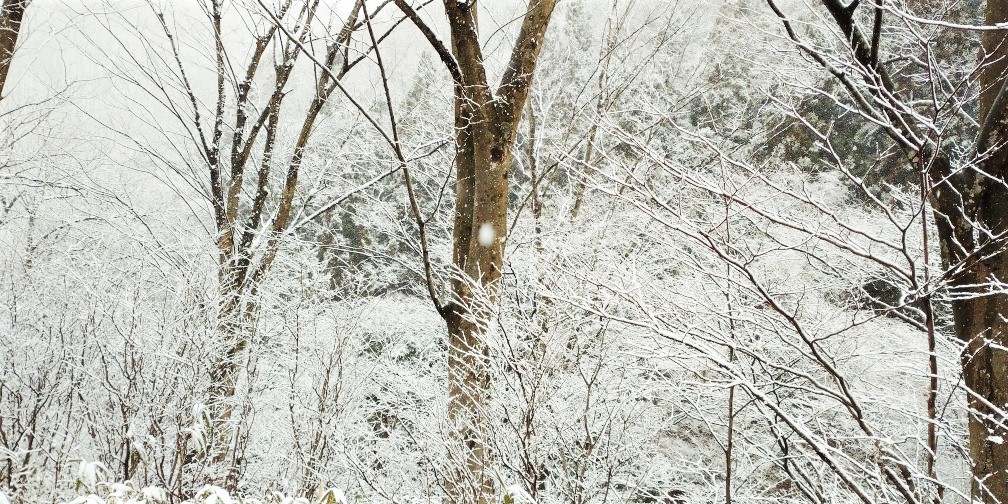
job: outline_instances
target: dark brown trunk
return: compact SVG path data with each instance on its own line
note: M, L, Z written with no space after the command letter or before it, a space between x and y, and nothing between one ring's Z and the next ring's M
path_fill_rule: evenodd
M956 336L964 345L961 362L969 409L968 429L973 481L971 492L975 500L988 504L1008 502L1008 394L1008 297L1002 292L1004 283L1008 281L1008 254L1005 250L1004 234L1008 229L1008 189L1003 182L1008 171L1008 128L1005 111L1006 70L1008 66L1008 41L1004 30L984 32L983 41L979 119L983 125L978 142L980 152L990 155L979 164L979 173L971 171L952 176L948 182L936 183L933 199L944 264L956 272L950 284L954 299L952 306ZM986 25L1008 22L1008 0L989 0L986 9ZM939 174L951 173L946 161L940 159Z
M985 503L1008 503L1008 431L1005 410L1008 405L1008 352L1004 351L1008 343L1008 332L1004 318L1008 311L1008 298L999 293L953 303L957 336L966 343L962 356L963 378L968 390L969 420L969 443L974 479L972 490L973 497ZM989 271L983 264L973 267L964 280L980 283L989 280L988 273L1000 278L1008 278L1004 254L998 254L998 272Z
M3 0L2 9L0 13L0 101L4 98L5 85L13 59L14 53L21 29L24 13L30 0Z
M1005 250L1008 227L1008 124L1008 30L983 30L979 66L980 103L978 118L980 125L976 143L979 160L975 165L953 166L949 155L924 141L908 140L930 137L933 133L916 118L901 111L909 109L879 56L883 10L877 4L870 38L857 26L857 1L821 0L851 45L851 58L868 71L861 76L868 86L854 89L859 84L844 73L833 73L856 100L865 91L881 104L891 104L880 111L863 101L858 104L865 112L889 120L888 135L927 169L932 189L930 196L944 266L948 273L956 337L964 344L961 360L963 382L967 388L969 444L973 479L971 492L975 502L1008 504L1008 367L1008 298L1003 287L1008 280L1008 254ZM1008 0L988 0L985 7L985 26L1003 26L1008 20ZM799 36L788 18L773 0L767 0L791 39L800 44ZM804 52L826 67L832 69L820 53L804 45ZM937 365L931 360L932 374Z

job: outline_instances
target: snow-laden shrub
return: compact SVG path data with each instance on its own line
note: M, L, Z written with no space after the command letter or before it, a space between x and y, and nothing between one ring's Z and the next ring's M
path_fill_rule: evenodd
M327 489L317 500L278 494L262 499L251 497L233 496L223 488L211 485L205 485L196 492L192 499L186 500L181 504L349 504L343 490L333 488ZM157 487L136 488L132 482L110 483L98 480L91 492L77 497L63 504L164 504L168 502L167 492ZM93 463L82 463L82 473L96 468ZM5 496L0 492L0 504L9 504Z

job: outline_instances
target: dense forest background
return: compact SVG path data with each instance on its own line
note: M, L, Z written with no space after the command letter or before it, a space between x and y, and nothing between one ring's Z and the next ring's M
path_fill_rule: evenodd
M1006 211L1004 94L1008 2L969 0L780 1L724 0L339 1L335 0L3 0L0 30L0 503L456 502L475 503L1007 502L1008 496L1008 306L1004 288Z

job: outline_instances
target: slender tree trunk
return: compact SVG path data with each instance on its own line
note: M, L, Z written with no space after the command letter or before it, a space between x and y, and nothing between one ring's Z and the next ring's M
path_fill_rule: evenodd
M233 491L237 483L237 468L230 460L236 429L231 426L234 406L233 402L244 356L254 330L254 309L252 305L242 301L240 293L233 289L229 292L221 294L223 300L219 316L218 333L223 337L226 351L223 357L210 371L209 408L211 413L212 427L211 451L208 455L215 471L212 481L221 482L226 489Z
M263 11L272 21L261 34L257 32L248 59L244 61L244 73L226 72L227 62L239 61L227 53L221 39L224 0L211 0L208 15L215 37L216 86L217 96L210 119L203 120L194 89L179 54L179 46L163 14L158 16L174 55L176 73L192 107L192 139L207 162L218 252L217 263L220 302L216 330L222 344L220 355L210 364L207 409L211 424L206 444L210 474L188 473L233 490L242 467L241 452L245 434L234 428L233 413L236 387L248 357L247 352L255 332L255 322L259 307L257 295L279 252L282 235L289 230L302 161L320 112L347 72L366 57L372 46L356 59L350 57L351 36L358 27L364 0L356 0L337 37L326 45L324 62L309 56L322 72L316 72L315 93L302 115L297 115L301 125L288 158L277 156L282 111L289 80L317 22L318 0L283 0L275 11ZM251 90L261 76L271 76L273 85L262 103ZM224 149L224 130L232 131L230 153ZM195 461L196 453L185 456L186 463Z

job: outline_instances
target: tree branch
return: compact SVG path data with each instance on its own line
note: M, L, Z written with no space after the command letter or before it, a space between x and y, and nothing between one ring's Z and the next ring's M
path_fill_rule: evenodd
M539 54L543 45L543 38L550 21L557 0L532 0L535 4L530 6L524 18L518 38L513 48L510 59L497 91L497 96L505 105L506 121L510 123L512 133L517 130L519 119L528 95Z
M399 140L397 123L385 68L374 32L370 15L369 16L365 6L363 10L368 31L374 49L383 87L394 142L393 149L402 169L411 212L418 227L419 239L426 286L428 295L436 310L443 317L447 314L436 289L430 257L428 237L426 231L426 223L422 216L413 186L412 177Z
M877 0L877 4L875 8L874 17L872 38L871 42L870 61L873 69L878 67L879 50L882 27L883 13L883 4L884 0Z
M437 53L442 62L444 63L456 84L462 84L462 75L458 63L452 54L442 42L437 37L426 23L420 18L418 14L409 4L406 0L395 0L395 3L404 14L422 33Z

